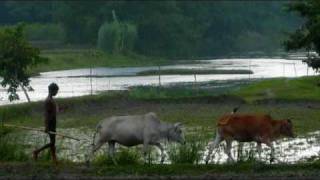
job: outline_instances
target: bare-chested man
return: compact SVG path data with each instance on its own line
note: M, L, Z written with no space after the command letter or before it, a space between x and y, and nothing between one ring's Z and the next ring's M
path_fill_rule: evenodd
M55 164L57 164L56 152L55 141L55 134L48 133L51 132L56 132L56 116L58 109L57 105L54 99L53 98L58 92L59 88L57 84L53 83L51 83L48 87L49 92L48 96L45 101L45 132L49 134L50 139L50 143L49 143L38 149L34 151L33 152L33 156L34 160L37 160L38 156L39 153L44 150L48 148L50 148L51 154L52 159Z

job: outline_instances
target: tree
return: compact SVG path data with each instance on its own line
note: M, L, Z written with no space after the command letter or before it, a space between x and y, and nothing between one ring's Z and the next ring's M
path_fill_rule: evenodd
M304 48L308 51L315 50L319 55L320 53L320 0L307 0L305 1L300 1L292 3L288 6L289 11L297 12L305 20L303 25L290 35L288 40L284 42L286 50L296 50ZM306 60L307 64L317 71L320 71L320 59L318 55L318 57L312 56L308 56L308 59Z
M0 77L2 77L1 84L5 89L8 85L9 100L11 101L20 99L17 93L17 88L21 87L27 98L29 102L30 100L28 96L27 91L32 89L29 83L30 82L29 77L28 70L33 66L44 61L48 60L39 56L40 50L31 46L26 39L23 32L24 30L24 24L19 24L13 27L8 27L1 31L0 32Z
M98 32L98 37L97 44L98 48L99 48L107 52L118 54L116 53L124 53L131 52L133 48L137 35L136 25L132 24L123 22L119 22L119 21L116 16L115 11L112 11L113 17L113 22L111 23L105 22L100 28Z

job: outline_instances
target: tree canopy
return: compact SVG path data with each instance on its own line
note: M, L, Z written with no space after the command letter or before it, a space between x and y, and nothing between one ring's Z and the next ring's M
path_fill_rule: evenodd
M293 3L288 6L288 10L296 12L304 19L304 24L299 27L294 33L290 34L289 39L285 42L285 46L287 50L296 50L304 48L308 51L315 50L319 55L320 53L320 0L306 0L304 1L298 1ZM316 56L310 56L307 61L308 65L317 70L320 70L320 58Z
M132 25L136 28L137 36L131 50L136 53L152 56L160 56L173 58L203 57L224 55L255 51L269 52L281 49L281 43L285 38L284 32L294 30L300 22L298 18L283 11L283 6L288 2L282 1L182 1L171 0L169 1L48 1L0 2L5 5L5 12L2 11L3 17L7 17L9 23L21 21L29 23L56 23L62 26L66 34L65 36L65 43L86 44L97 45L99 31L103 24L112 24L113 19L112 11L116 12L119 22Z
M39 49L31 47L27 40L25 39L23 31L24 27L23 23L11 28L6 28L0 32L0 69L1 85L4 87L8 86L9 99L10 101L14 100L19 99L17 92L17 88L20 87L26 92L25 87L30 88L29 81L28 68L46 60L39 56L40 52Z

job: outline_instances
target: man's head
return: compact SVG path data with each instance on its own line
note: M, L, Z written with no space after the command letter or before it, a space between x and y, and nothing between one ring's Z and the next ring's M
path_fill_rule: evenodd
M58 93L59 88L57 84L56 83L52 83L48 86L49 94L49 95L54 96Z

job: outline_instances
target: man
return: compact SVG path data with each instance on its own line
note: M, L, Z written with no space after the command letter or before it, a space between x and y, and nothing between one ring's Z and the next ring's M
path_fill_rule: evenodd
M49 134L50 139L50 143L49 143L38 149L34 151L33 152L33 156L34 160L37 160L38 158L38 154L42 151L48 148L50 148L52 160L57 165L56 151L55 142L55 134L51 134L50 132L56 132L56 115L58 108L56 103L53 97L57 95L59 88L57 84L53 83L51 83L48 87L49 92L48 96L45 101L45 132Z

